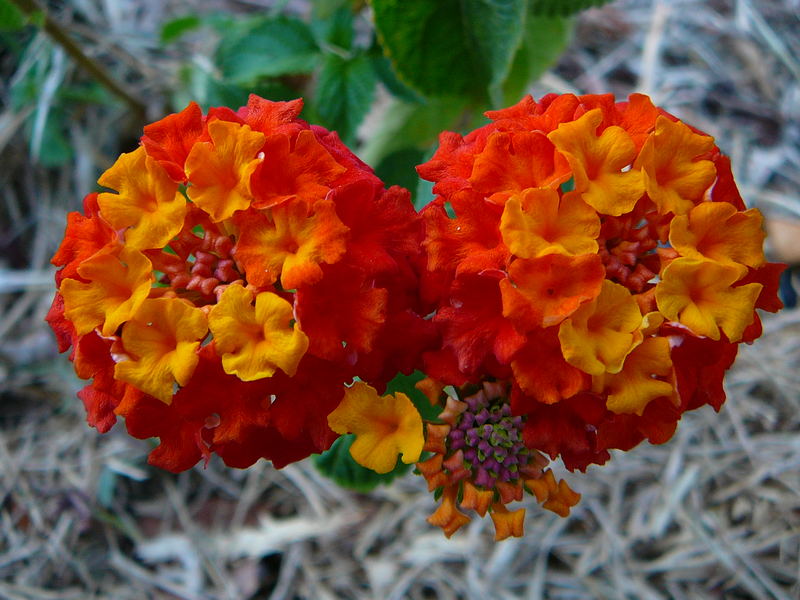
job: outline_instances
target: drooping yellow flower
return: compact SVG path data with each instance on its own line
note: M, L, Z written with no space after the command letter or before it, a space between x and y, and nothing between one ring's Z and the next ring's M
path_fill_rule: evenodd
M747 268L741 265L728 265L705 259L680 258L670 263L663 272L661 278L655 289L655 297L659 311L668 319L680 322L696 334L719 341L721 329L731 342L739 341L745 329L754 319L754 304L763 286L759 283L751 283L735 287L732 285L746 274Z
M656 121L655 131L646 141L633 167L641 169L646 193L655 202L661 215L671 212L677 215L687 214L692 207L703 199L704 195L716 177L716 168L710 160L698 160L698 157L710 151L715 146L713 137L694 133L688 126L679 121L674 121L662 115Z
M121 335L124 348L131 358L115 365L115 377L168 404L172 401L174 382L182 386L187 384L199 360L196 352L208 329L205 312L184 300L176 298L146 299L131 320L125 323Z
M558 191L542 188L530 188L506 201L500 225L500 230L504 241L513 255L523 258L536 258L546 254L557 253L570 256L596 253L598 249L597 238L600 232L600 220L595 210L585 203L578 192L569 192L560 198Z
M658 379L653 376L668 377L672 372L672 362L670 356L669 340L663 337L652 337L644 340L642 344L633 350L626 359L622 370L615 374L603 374L593 377L593 388L595 392L604 392L608 394L606 405L609 410L618 414L636 414L641 416L649 402L660 397L672 397L676 394L673 385L669 382Z
M604 279L600 293L596 299L583 305L561 324L559 331L559 339L565 360L574 366L591 375L600 375L604 373L618 373L622 368L626 357L642 340L641 326L642 316L638 305L626 287Z
M566 158L573 171L575 189L586 203L601 213L616 216L630 212L643 193L642 174L636 169L622 170L630 166L636 156L636 146L629 134L619 126L609 126L598 136L596 132L602 120L601 109L593 109L574 121L561 124L547 136Z
M225 289L218 302L211 310L208 317L209 327L214 338L217 352L222 358L223 367L226 373L237 375L242 381L251 381L272 376L278 367L292 377L295 373L299 363L308 348L309 340L294 321L292 305L275 293L265 292L257 294L253 307L253 292L239 285L234 284Z
M751 209L741 212L728 202L703 202L692 208L688 214L675 217L671 222L669 240L673 247L684 257L700 259L705 258L729 265L742 264L755 268L761 266L765 260L763 249L765 234L763 227L763 217L758 209Z
M208 213L215 223L231 217L235 211L247 209L252 201L250 178L261 160L257 155L264 143L265 137L261 132L251 130L249 126L233 122L217 120L208 123L208 131L212 142L196 142L186 159L185 169L191 184L187 191L189 198L202 209Z
M146 155L145 148L141 146L134 151L122 155L98 180L98 184L118 191L120 193L100 193L97 200L103 217L115 229L125 229L125 245L129 248L139 250L164 247L182 228L187 208L186 200L178 191L178 184L171 179L163 167L154 159Z
M102 336L112 336L121 324L130 319L149 294L153 278L151 262L141 252L123 247L118 247L112 250L99 252L82 263L77 269L78 274L89 283L81 282L75 279L66 279L61 283L60 293L64 296L65 315L74 325L78 335L83 335L102 325Z
M395 467L399 454L403 463L410 464L418 460L424 444L423 430L421 416L409 398L401 393L379 397L375 389L362 382L355 382L352 387L346 389L344 397L339 406L328 415L328 423L332 430L340 434L353 433L357 436L349 451L356 462L378 473L387 473Z

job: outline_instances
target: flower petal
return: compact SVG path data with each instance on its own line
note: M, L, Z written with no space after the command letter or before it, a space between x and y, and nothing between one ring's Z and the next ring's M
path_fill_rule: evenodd
M251 130L249 126L227 121L217 120L207 123L211 142L202 141L195 143L186 159L185 169L191 184L187 190L188 197L198 206L208 213L215 223L233 216L234 212L248 208L252 200L250 180L252 174L261 161L257 156L264 143L264 134Z
M655 131L645 143L633 167L641 169L646 192L656 204L661 215L670 212L676 215L684 215L696 204L702 200L706 192L716 178L716 169L712 161L698 158L714 148L714 141L712 137L695 133L686 125L679 121L674 121L662 115L657 119Z
M548 137L566 158L572 168L575 182L575 191L581 193L583 200L602 214L617 216L631 211L644 192L641 174L636 168L623 172L624 168L630 166L636 155L636 145L625 130L617 126L609 126L598 136L596 132L603 118L601 109L593 109L574 121L560 124L556 131L551 132Z
M222 357L223 366L226 373L235 374L244 382L272 376L278 368L291 376L295 373L298 365L308 346L308 338L293 321L294 317L291 304L276 294L269 292L258 293L253 307L253 292L239 285L229 285L222 294L219 301L210 311L208 320L218 354Z
M642 324L642 316L638 305L626 287L604 279L601 292L595 300L582 306L560 325L559 338L564 358L571 364L589 374L617 373L621 370L626 357L642 340L641 328Z
M387 473L395 467L400 453L404 463L409 464L417 461L422 451L424 440L421 416L412 402L406 395L398 392L393 396L379 397L374 388L359 381L345 391L345 395L340 405L328 415L328 424L337 434L353 433L357 436L350 449L351 455L361 465L378 473Z

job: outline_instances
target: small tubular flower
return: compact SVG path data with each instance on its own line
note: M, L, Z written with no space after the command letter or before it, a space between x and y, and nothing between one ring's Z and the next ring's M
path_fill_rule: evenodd
M299 132L293 141L286 135L272 135L267 138L263 148L264 160L255 170L252 180L252 189L255 197L254 206L258 208L267 208L277 206L289 200L299 198L310 208L319 200L324 199L337 178L346 172L346 168L338 163L318 140L310 130ZM277 163L281 168L274 168Z
M273 292L263 292L256 295L253 307L254 293L240 285L231 285L224 290L219 301L209 312L208 325L215 341L217 351L221 355L223 367L226 373L234 374L244 381L251 381L272 376L277 368L293 376L309 344L307 336L297 326L293 326L294 315L291 304Z
M70 278L62 280L60 292L64 299L64 316L74 324L77 335L84 335L99 326L104 336L113 335L122 323L130 319L148 296L153 278L151 268L151 263L141 252L123 247L112 248L107 251L102 250L85 260L77 269L77 274L89 283Z
M526 190L519 196L512 197L506 202L500 225L500 229L504 242L512 254L521 258L537 258L546 254L558 253L570 256L596 253L598 249L597 238L600 232L600 220L596 212L582 200L578 192L565 193L560 199L558 192L548 189L532 188Z
M334 202L320 199L314 206L313 214L309 215L307 206L302 202L281 204L271 210L271 219L259 212L241 214L234 220L240 227L240 239L234 250L235 257L243 266L249 281L257 285L270 285L279 279L283 289L295 289L303 284L314 284L322 278L321 263L333 264L346 252L346 235L349 229L337 218Z
M508 268L509 278L499 281L503 299L503 314L516 324L519 329L555 326L576 311L581 304L592 300L600 293L604 273L601 261L597 255L582 255L578 257L569 257L559 254L551 254L535 259L520 259L513 262Z
M602 109L593 109L574 121L560 124L548 137L568 160L575 180L575 190L581 194L582 199L600 213L616 216L630 211L641 196L643 189L641 174L637 169L623 170L631 165L636 155L635 144L627 132L619 126L606 127L598 136L597 130L603 120Z
M671 221L669 237L670 243L685 258L701 259L705 258L727 265L741 264L755 268L765 263L763 247L765 235L761 213L755 209L740 212L732 205L726 202L703 202L692 208L688 214L677 216Z
M476 156L470 181L476 190L487 194L489 200L497 204L502 204L510 196L530 188L544 188L557 187L569 178L568 166L563 158L541 132L497 132L490 135L483 151Z
M642 317L639 307L625 286L604 279L601 292L595 300L581 307L561 324L559 331L562 352L566 361L587 373L594 375L619 372L627 355L642 341L641 327Z
M261 161L258 154L264 143L265 137L263 133L251 130L249 126L227 121L215 120L207 124L210 142L202 141L196 142L186 158L185 167L188 178L192 185L186 190L191 201L208 213L215 223L233 216L234 212L248 208L252 201L250 178Z
M620 414L633 413L641 416L649 402L660 397L672 397L676 394L672 382L656 377L670 377L673 371L668 339L661 337L649 337L633 350L626 359L623 369L616 374L604 373L593 377L593 390L608 393L606 405L610 411Z
M618 102L610 95L548 95L538 101L528 96L512 107L486 113L491 122L463 136L444 132L434 156L417 171L433 183L434 200L424 209L426 268L421 285L440 340L425 355L425 373L456 398L440 399L442 423L427 424L427 449L435 454L417 466L431 490L456 500L443 502L436 519L448 535L464 520L453 515L453 506L493 516L498 539L521 534L523 515L505 506L523 490L533 493L544 507L565 517L581 497L547 470L548 459L561 460L569 471L607 462L613 449L629 450L641 442L663 443L670 439L683 412L709 403L718 411L725 399L722 381L735 356L738 342L752 342L761 332L757 310L776 311L782 306L776 291L782 265L764 262L762 218L756 209L746 209L730 171L730 162L707 136L676 119L639 94ZM491 437L502 422L522 444L498 455L530 456L531 474L510 476L486 456L499 463ZM453 411L453 402L464 403L482 389L489 403L482 408Z
M700 201L715 179L716 170L712 161L699 158L710 152L715 145L712 137L695 133L685 124L679 121L674 121L662 115L656 121L654 133L648 137L637 159L635 167L641 169L647 195L654 201L661 214L671 212L678 216L685 214Z
M130 358L116 364L114 373L115 377L168 404L172 401L173 382L185 387L191 377L198 362L197 350L208 329L206 316L203 311L178 298L157 298L145 300L130 321L125 323L121 337L124 349Z
M655 295L659 310L668 319L677 321L685 325L696 334L719 340L721 330L731 342L740 341L745 328L753 321L755 303L763 286L759 282L733 286L747 273L744 267L728 265L709 260L698 260L690 258L680 258L670 263L663 271L661 280L656 287Z
M184 198L178 191L178 186L158 162L147 155L143 146L134 151L123 155L97 180L100 185L117 190L118 194L100 193L97 201L104 218L115 229L125 229L125 239L126 247L139 250L162 247L182 228L187 207Z
M175 473L217 453L228 466L244 468L264 457L279 468L327 449L339 435L328 426L328 416L340 404L355 379L382 390L399 371L410 372L422 365L421 354L437 336L418 295L423 233L422 218L414 211L409 192L396 186L387 190L374 172L347 149L336 134L301 120L302 100L275 103L252 95L241 109L211 108L205 115L196 103L145 127L139 149L121 156L99 181L112 191L86 196L82 213L70 213L63 242L53 257L58 290L47 316L63 353L72 347L75 373L88 383L79 393L90 425L107 432L121 415L132 437L159 439L147 460ZM407 448L409 461L419 456Z
M404 463L410 464L418 460L424 444L422 421L419 413L409 398L404 394L400 393L390 396L379 397L375 389L361 382L357 382L345 392L344 399L338 407L328 415L328 424L337 434L354 433L356 438L350 449L351 455L359 464L378 473L387 473L395 467L399 456Z

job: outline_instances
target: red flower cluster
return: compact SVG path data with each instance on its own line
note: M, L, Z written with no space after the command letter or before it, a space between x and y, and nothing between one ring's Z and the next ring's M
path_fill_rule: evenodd
M518 424L526 453L537 451L562 460L571 471L606 462L611 448L628 450L645 439L658 444L670 439L683 412L708 404L718 410L725 399L721 381L741 342L751 342L761 334L760 321L754 309L779 310L778 278L783 266L764 262L762 218L757 209L746 210L731 175L730 164L711 138L655 107L645 95L632 95L627 102L615 102L611 95L550 95L537 102L528 96L512 108L486 113L493 122L464 136L445 131L433 159L417 168L422 177L434 182L435 200L425 208L427 268L422 290L442 339L439 348L425 354L425 372L440 384L460 387L458 410L468 410L462 401L483 382L497 381ZM449 498L467 498L466 490L452 487L463 478L461 463L451 458L464 447L464 436L485 446L470 482L480 490L495 490L494 500L516 497L496 482L524 480L524 474L508 473L509 451L518 446L502 437L510 426L501 424L502 402L495 400L487 406L497 422L453 419L440 436L437 469L421 465L424 475ZM483 433L505 445L489 448Z
M329 131L298 119L303 101L272 102L253 96L239 111L212 107L205 116L196 104L146 127L138 149L123 155L98 181L112 191L86 196L83 213L70 213L63 243L53 258L58 289L48 320L57 335L61 352L71 348L77 376L92 380L80 393L91 424L104 433L123 415L131 436L161 438L148 460L170 471L184 470L216 451L229 466L247 467L263 456L279 467L329 447L335 436L326 418L341 402L347 385L357 376L380 390L396 372L412 370L423 345L431 339L432 325L418 315L417 280L412 264L419 255L423 231L406 190L396 187L385 190L381 181Z
M442 493L443 503L430 520L450 534L469 519L455 507L495 511L498 538L522 534L522 509L508 513L505 503L522 498L523 488L545 501L545 507L565 515L578 496L541 472L537 451L562 460L570 471L606 462L611 448L628 450L645 439L657 444L669 440L682 413L708 403L718 410L724 401L723 374L732 363L739 343L752 341L762 333L756 309L779 310L778 279L783 266L764 262L762 217L756 209L746 210L731 175L730 164L710 138L656 107L642 94L618 103L609 95L580 97L548 95L538 103L528 96L515 106L486 114L493 122L466 135L443 132L434 158L417 168L422 177L434 182L435 200L425 207L427 270L421 287L441 336L440 348L425 354L425 371L437 384L459 386L458 398L441 396L445 424L428 423L426 448L438 454L418 466L432 488ZM475 400L476 385L497 382L492 400Z

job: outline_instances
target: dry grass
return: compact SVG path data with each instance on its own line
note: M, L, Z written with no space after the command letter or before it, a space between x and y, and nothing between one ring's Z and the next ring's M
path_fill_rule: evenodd
M765 337L743 349L727 380L729 399L720 415L707 408L685 416L675 437L665 446L642 446L569 480L585 499L566 520L529 506L525 538L494 545L489 522L476 520L449 541L423 521L434 505L419 479L410 477L368 496L340 490L305 462L277 471L262 463L246 471L227 470L217 460L177 476L151 469L145 461L149 443L129 439L119 427L103 437L85 425L82 407L74 395L79 386L42 320L52 295L50 257L62 234L65 212L73 209L114 155L131 144L141 123L131 123L119 108L86 105L69 133L77 157L68 167L46 170L31 161L20 131L25 116L46 112L55 90L75 75L75 67L42 37L35 59L46 63L42 95L34 106L0 109L0 567L0 597L15 600L79 599L410 598L680 598L787 599L800 596L800 310L786 310L765 320ZM771 215L800 217L800 37L800 4L795 0L620 0L612 6L583 14L572 49L534 91L647 92L661 105L712 134L730 155L746 200ZM173 57L158 53L153 32L185 2L76 0L59 16L82 38L89 53L113 65L114 74L148 104L152 119L164 110L162 91L175 78ZM7 101L9 79L32 65L4 65L0 97ZM230 1L231 10L251 10L259 2Z

